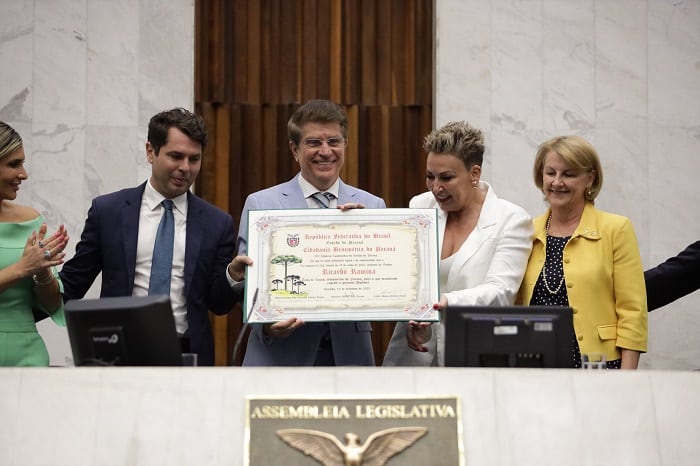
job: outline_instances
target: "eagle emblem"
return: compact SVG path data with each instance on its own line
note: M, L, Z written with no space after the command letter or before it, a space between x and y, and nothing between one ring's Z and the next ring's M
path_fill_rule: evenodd
M389 459L405 450L427 433L427 427L399 427L378 431L370 435L364 443L360 444L360 437L353 433L345 433L345 445L335 436L326 432L306 429L282 429L277 431L277 435L287 444L309 456L325 466L384 466Z

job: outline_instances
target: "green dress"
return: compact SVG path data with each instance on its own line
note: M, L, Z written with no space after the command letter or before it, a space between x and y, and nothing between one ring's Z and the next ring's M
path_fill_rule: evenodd
M37 330L34 320L32 309L34 302L33 288L35 284L31 277L27 277L6 290L0 292L0 366L49 366L49 356L45 345ZM18 261L22 254L28 238L33 231L38 231L44 220L40 215L35 219L29 221L17 223L0 223L0 270ZM54 313L50 315L54 322L65 327L63 308L62 304ZM63 293L63 286L59 279L59 288ZM37 308L49 314L47 311L36 305Z

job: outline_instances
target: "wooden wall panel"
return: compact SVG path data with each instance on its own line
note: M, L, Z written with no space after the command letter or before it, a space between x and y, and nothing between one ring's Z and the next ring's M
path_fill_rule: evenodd
M280 29L280 34L277 40L277 45L280 51L280 70L278 74L268 71L271 80L276 81L276 85L280 90L280 100L274 100L269 95L264 97L263 102L289 103L298 101L300 77L299 57L297 53L297 41L294 37L298 35L298 30L301 26L300 17L297 13L301 7L298 1L281 0L281 9L279 23L272 23L265 26L270 29Z
M342 81L343 33L342 0L330 0L329 22L330 28L330 43L329 55L330 59L329 82L329 99L335 102L343 102L342 91L343 90Z
M389 207L406 207L412 196L425 190L425 155L421 149L423 137L432 129L432 0L197 0L196 4L195 105L207 122L210 140L196 188L199 195L229 211L237 224L246 197L249 193L288 180L299 171L288 148L286 122L295 109L310 98L328 98L345 107L349 121L349 144L341 177L346 181L383 197ZM240 304L229 316L213 317L217 365L240 364L240 355L232 357L233 344L242 327ZM394 323L375 323L373 337L377 360L380 364Z
M343 1L343 42L342 46L343 62L341 65L343 85L342 96L342 102L349 103L357 103L362 101L362 79L357 78L359 71L362 70L362 58L365 52L361 42L362 20L362 0Z

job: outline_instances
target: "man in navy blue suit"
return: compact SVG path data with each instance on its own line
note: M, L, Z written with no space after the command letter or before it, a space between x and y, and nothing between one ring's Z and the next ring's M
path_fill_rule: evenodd
M149 122L146 156L152 168L150 179L138 186L97 197L93 200L74 257L64 264L60 274L64 287L64 300L82 298L101 271L102 275L101 297L144 296L148 294L155 237L165 209L162 203L165 199L171 200L174 227L170 295L177 330L191 352L198 353L198 365L214 365L214 348L208 310L220 315L229 312L241 297L241 286L233 287L244 278L245 265L251 260L241 257L234 258L235 230L231 216L188 191L199 173L207 139L206 129L202 118L180 107L156 114Z
M245 254L247 250L248 211L256 209L292 209L328 207L346 210L350 208L386 208L384 200L365 191L346 184L339 177L344 162L347 143L348 123L347 117L341 106L326 100L311 100L295 111L288 123L289 148L295 160L300 165L300 172L287 182L250 194L246 200L241 217L238 239L238 254ZM243 366L311 366L374 365L371 341L371 326L369 322L304 322L296 318L265 325L252 324ZM325 193L324 198L317 198L321 193Z
M700 241L696 241L675 256L668 259L664 262L646 271L645 275L648 309L650 311L666 305L700 288Z

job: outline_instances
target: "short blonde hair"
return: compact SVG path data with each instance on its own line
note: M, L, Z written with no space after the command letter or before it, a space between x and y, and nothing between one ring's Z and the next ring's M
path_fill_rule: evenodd
M591 144L581 136L558 136L544 142L539 146L534 163L533 173L535 184L542 192L543 188L543 172L546 155L552 151L562 156L567 163L579 169L589 172L595 171L595 175L591 186L585 193L586 200L593 202L600 192L603 182L603 175L602 168L598 154Z
M446 124L440 128L433 131L425 137L423 148L427 153L444 154L451 154L459 158L469 170L474 165L482 166L483 161L483 155L485 149L483 135L482 131L472 126L466 121L455 121Z
M0 159L15 152L21 148L22 148L22 140L18 133L11 127L7 123L0 121Z

